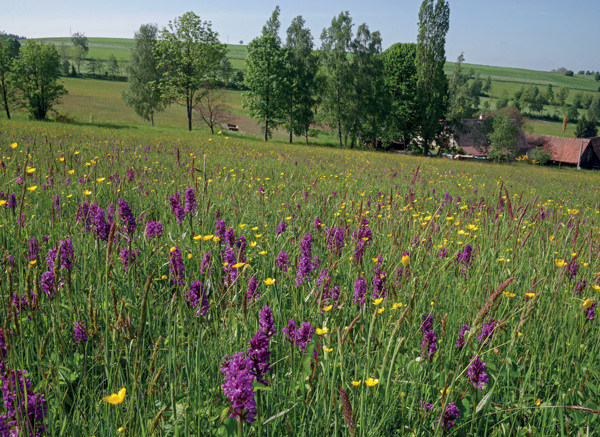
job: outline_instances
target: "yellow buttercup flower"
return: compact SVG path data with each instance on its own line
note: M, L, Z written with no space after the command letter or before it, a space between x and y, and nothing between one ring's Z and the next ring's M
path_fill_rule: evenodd
M37 186L30 186L32 187L27 187L27 190L31 192L34 192L37 188Z
M560 268L564 266L565 264L565 263L564 259L555 259L555 265Z
M357 380L359 381L353 381L350 383L354 386L359 386L361 384L362 380Z
M87 196L89 196L93 193L92 192L88 190L84 190L83 194Z
M254 241L250 243L251 248L252 247L256 247L257 243L258 242Z
M381 314L385 309L385 307L382 307L378 309L377 312L379 314Z
M588 309L594 304L594 301L591 299L586 299L583 304L583 308Z
M109 396L103 398L103 401L115 405L121 404L123 401L125 397L126 393L126 388L122 388L118 393L119 394L114 394L114 393Z
M266 278L268 279L264 280L264 283L269 286L274 284L275 283L275 279L271 278Z
M173 245L170 249L170 252L174 252L177 248L174 246Z
M554 236L550 236L549 239L549 241L554 241Z
M600 291L600 286L599 286L595 284L592 286L596 291ZM0 202L0 206L2 205Z
M29 174L31 174L35 172L36 170L36 168L34 168L27 166L26 168L26 172Z
M200 235L196 235L198 236L194 236L193 239L194 240L198 240L202 239L202 236Z
M263 251L265 250L262 251L257 254L262 255L266 255L267 253L267 251Z
M328 353L332 352L333 350L333 348L323 348L324 351Z
M507 291L504 291L503 293L506 297L511 298L517 296L515 295L517 294L513 293Z
M538 398L535 402L535 405L538 406L540 405L542 401L540 401L542 400Z
M324 328L317 328L316 331L317 335L322 335L327 333L328 332L328 328L326 327L322 327Z
M74 170L70 170L68 171L69 175L72 175L76 172Z
M382 303L383 299L384 298L379 298L373 301L373 305L377 306L378 305Z
M106 179L103 177L101 178L97 178L96 181L98 182L102 182Z
M232 267L236 269L237 269L245 265L245 263L243 262L239 262L235 264Z
M216 236L215 235L212 239L213 242L218 242L220 241L220 237Z
M15 142L16 143L12 143L10 146L10 148L14 149L17 148L18 144Z
M535 293L528 293L530 292L524 294L529 298L533 298L535 295Z
M0 206L4 206L7 202L6 200L0 200Z
M330 311L333 307L333 305L329 305L324 307L321 309L325 312L326 312Z
M205 241L207 241L213 239L214 236L212 235L207 235L201 238Z
M398 302L400 303L394 303L392 307L392 310L398 309L402 307L402 302Z
M192 259L193 255L190 253L186 256L188 256L188 259Z
M410 263L410 259L409 255L404 255L406 256L402 256L401 262L404 267L408 266Z
M379 383L379 379L374 379L371 377L369 377L366 381L365 379L365 384L369 386L374 386L378 384Z

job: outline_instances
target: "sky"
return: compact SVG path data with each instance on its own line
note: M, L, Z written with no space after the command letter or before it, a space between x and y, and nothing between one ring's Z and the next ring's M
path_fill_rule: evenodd
M249 0L209 1L103 0L98 2L66 0L51 2L44 0L18 0L4 3L0 17L0 30L32 38L53 37L68 37L71 32L83 32L89 37L133 38L134 33L142 23L157 23L161 28L175 18L190 10L212 24L213 30L218 32L222 42L234 44L247 43L260 34L263 25L277 4L281 9L281 35L285 39L285 31L295 16L302 15L314 37L316 47L320 44L320 34L341 11L348 10L356 27L365 22L372 31L381 31L384 49L397 42L416 42L418 30L418 16L421 0L318 0L291 1ZM466 63L550 71L556 68L565 67L574 71L585 70L600 71L600 27L596 22L600 14L600 0L578 0L572 3L555 0L450 0L450 28L446 42L446 58L453 62L463 51Z

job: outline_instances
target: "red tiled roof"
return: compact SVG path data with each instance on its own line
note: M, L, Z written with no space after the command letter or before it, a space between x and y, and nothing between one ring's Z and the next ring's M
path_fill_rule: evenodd
M529 134L525 134L527 141L531 147L542 147L546 150L552 153L552 161L574 164L578 164L580 155L583 155L590 143L597 143L596 138L577 139L575 138L566 138L553 136Z

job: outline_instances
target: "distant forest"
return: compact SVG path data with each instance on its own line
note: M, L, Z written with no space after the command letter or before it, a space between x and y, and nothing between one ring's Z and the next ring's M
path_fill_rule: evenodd
M24 36L20 36L15 34L9 33L3 32L5 31L0 31L0 38L19 39L26 39L26 37Z

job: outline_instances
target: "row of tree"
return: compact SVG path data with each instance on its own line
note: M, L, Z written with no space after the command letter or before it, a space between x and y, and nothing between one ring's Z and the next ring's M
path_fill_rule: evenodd
M371 32L367 24L361 24L354 34L352 20L348 12L341 12L322 33L320 50L315 50L313 37L301 16L295 17L287 30L285 42L280 39L280 8L276 8L259 36L248 44L246 87L243 104L261 125L266 142L276 127L284 127L289 133L290 143L295 135L307 138L313 134L315 125L328 125L335 131L339 145L350 147L366 142L373 145L382 140L404 138L406 142L417 137L423 152L427 153L440 129L448 104L448 82L443 70L445 59L445 39L449 26L449 8L446 0L423 0L419 17L418 44L397 44L383 52L380 32ZM155 114L169 104L178 103L185 106L190 131L194 117L200 116L211 128L218 119L223 102L218 93L224 74L225 46L219 43L217 33L191 11L175 20L159 32L155 25L143 25L136 34L127 71L130 84L123 100L142 117L152 122Z
M367 24L361 24L354 35L352 19L347 11L333 18L330 26L322 30L320 50L315 51L312 35L301 16L295 17L288 29L285 44L279 38L279 6L263 28L262 34L251 42L248 47L246 84L249 89L244 102L253 116L262 124L265 142L276 126L283 126L288 130L291 143L293 134L308 137L314 124L325 124L335 131L339 147L352 147L360 142L375 145L379 140L404 139L405 144L418 136L422 152L428 153L432 142L441 130L440 119L444 117L448 104L448 81L443 70L445 62L445 38L449 28L449 7L446 1L423 0L419 16L418 44L396 44L383 52L380 32L371 32Z

